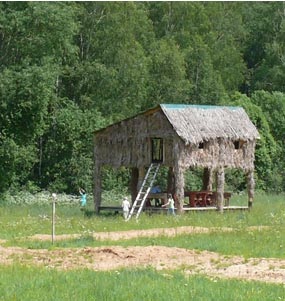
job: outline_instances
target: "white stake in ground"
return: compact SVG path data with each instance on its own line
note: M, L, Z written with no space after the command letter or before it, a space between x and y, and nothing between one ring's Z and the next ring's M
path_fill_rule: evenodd
M52 244L54 244L55 238L55 206L57 197L56 193L52 193Z

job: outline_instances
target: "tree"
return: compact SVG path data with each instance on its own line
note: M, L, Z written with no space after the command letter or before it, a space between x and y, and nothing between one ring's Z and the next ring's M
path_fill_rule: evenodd
M31 179L37 180L41 173L42 147L42 137L48 127L48 118L51 113L50 109L57 100L58 87L61 66L74 55L76 48L72 43L76 27L74 20L74 6L58 3L51 4L45 3L12 3L6 2L0 4L0 17L4 22L1 26L0 33L1 45L4 55L0 59L0 109L0 155L4 163L2 180L6 183L4 187L12 185L23 185Z
M190 88L189 82L186 80L185 65L184 57L180 51L178 46L173 40L163 39L153 45L152 56L152 63L150 72L151 74L151 84L149 98L147 105L149 107L153 106L159 103L185 103L189 100L188 95Z
M154 37L151 24L147 17L143 5L131 3L86 3L81 5L81 19L83 20L78 39L80 47L80 60L78 65L70 67L65 74L64 83L66 87L63 91L62 95L67 95L69 86L72 85L72 94L68 94L70 98L80 105L88 101L88 105L101 111L106 116L113 116L114 121L134 114L141 110L142 105L147 97L149 81L149 65L150 59L148 58L149 48L153 41Z
M263 190L270 190L275 184L276 179L275 176L274 163L276 156L277 146L273 136L271 134L269 125L264 114L259 106L255 104L246 96L239 93L235 93L231 98L232 104L243 107L249 116L251 120L258 130L260 135L260 140L257 140L257 143L255 157L255 165L257 176L257 188Z
M245 86L245 92L252 93L256 90L279 91L284 92L284 46L285 21L284 14L284 2L253 2L242 5L244 22L248 30L248 35L245 46L244 55L245 60L247 63L249 78Z
M243 58L244 45L246 40L247 30L243 23L242 16L242 10L241 3L235 2L224 2L209 2L204 4L206 9L210 24L210 31L205 35L206 39L205 40L210 50L214 70L218 70L225 91L229 94L235 91L238 91L244 80L244 75L246 71L246 65Z
M204 104L217 104L226 96L226 92L223 85L222 79L218 71L214 70L214 64L211 57L209 48L202 40L198 35L194 40L192 46L184 50L185 54L186 68L187 77L189 80L192 89L189 91L191 103Z
M285 125L285 95L280 92L276 92L256 91L251 98L254 104L258 105L263 111L270 128L270 132L271 132L273 136L277 146L276 151L276 156L271 156L274 164L274 181L272 189L276 191L284 191L285 187L285 164L284 160L280 159L285 157L285 143L284 139Z
M81 110L78 106L68 99L61 99L61 103L59 108L55 109L54 113L50 118L49 127L43 136L43 153L40 182L41 187L51 187L60 191L75 192L79 186L83 186L90 191L92 186L93 162L93 132L104 125L105 121L96 110Z
M10 185L19 183L23 184L29 179L31 171L38 160L37 140L44 133L46 126L45 122L48 115L48 108L50 100L53 95L54 85L54 75L51 69L33 66L21 67L23 68L16 68L7 69L0 74L0 143L2 159L5 164L3 168L3 177Z
M186 66L186 80L190 82L189 94L187 99L196 103L211 103L216 104L225 97L238 89L244 79L245 65L242 55L243 43L245 36L245 30L242 23L241 13L238 5L234 4L216 2L212 3L182 2L168 2L158 3L157 2L149 4L150 16L154 24L154 30L159 38L166 38L169 40L174 40L185 58Z

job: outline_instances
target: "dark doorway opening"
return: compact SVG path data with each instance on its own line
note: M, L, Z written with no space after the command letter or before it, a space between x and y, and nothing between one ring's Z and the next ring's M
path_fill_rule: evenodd
M162 163L163 161L163 139L161 138L152 138L151 141L151 148L152 154L151 152L152 158L152 163Z

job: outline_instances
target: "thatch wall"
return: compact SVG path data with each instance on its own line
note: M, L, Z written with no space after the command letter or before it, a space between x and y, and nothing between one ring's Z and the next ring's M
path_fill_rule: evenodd
M249 140L243 143L242 147L239 149L235 149L234 141L220 138L216 139L212 139L204 143L203 149L199 149L199 144L191 144L186 146L180 145L181 153L179 157L180 165L186 168L199 166L214 169L216 169L222 166L232 168L237 168L246 171L254 169L254 162L255 140Z
M237 168L245 170L254 170L254 160L255 140L251 140L245 141L240 149L235 149L234 141L220 138L211 140L204 142L204 148L199 150L199 144L191 144L187 145L172 131L171 133L172 137L164 137L164 160L163 164L167 166L174 166L177 159L180 166L185 168L200 166L215 169L221 166L232 168ZM132 167L141 167L148 166L151 162L151 141L150 137L162 137L166 135L163 129L160 134L158 130L155 135L146 136L142 128L135 135L131 129L131 137L128 130L132 127L124 125L123 127L119 127L113 134L107 135L98 135L95 140L95 156L96 164L103 165L108 165L117 168L121 166Z
M256 130L243 110L236 109L234 114L227 114L229 110L224 109L204 110L198 114L198 109L194 108L190 111L185 110L180 114L177 113L181 110L173 110L164 112L160 110L155 110L151 111L147 114L142 114L135 117L120 122L97 132L94 139L95 148L94 153L96 164L100 165L108 165L116 168L121 166L132 167L139 167L148 166L151 162L151 138L163 138L164 144L164 160L163 164L167 166L175 166L176 162L184 169L197 166L211 168L215 169L221 166L246 170L252 170L254 167L254 155L256 140ZM233 123L233 119L242 125L235 128L231 125L225 124L229 122ZM236 149L234 143L239 140L242 148ZM203 149L199 149L199 143L203 142ZM201 122L201 118L207 118L208 121ZM246 130L240 130L244 128L244 124L248 124ZM220 121L215 118L222 118L225 120ZM198 123L198 115L200 119L200 123ZM220 123L220 130L217 128ZM191 114L191 119L189 119L189 114ZM185 121L188 115L188 121Z
M172 154L173 145L172 141L175 134L172 127L169 122L161 111L157 111L153 113L145 115L139 115L136 117L122 121L107 128L102 131L98 131L95 135L94 142L95 148L94 153L96 164L103 165L109 165L115 167L125 166L128 167L134 167L149 166L151 161L151 138L155 138L157 137L165 139L164 156L166 165L173 163Z

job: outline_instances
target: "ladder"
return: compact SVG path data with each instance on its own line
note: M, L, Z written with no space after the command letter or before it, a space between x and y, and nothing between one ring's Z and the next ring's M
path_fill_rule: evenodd
M156 177L160 167L160 164L156 163L152 163L149 167L144 179L142 185L132 206L128 216L127 221L131 218L134 213L136 212L136 218L137 220L144 206L147 197L153 185L153 183Z

